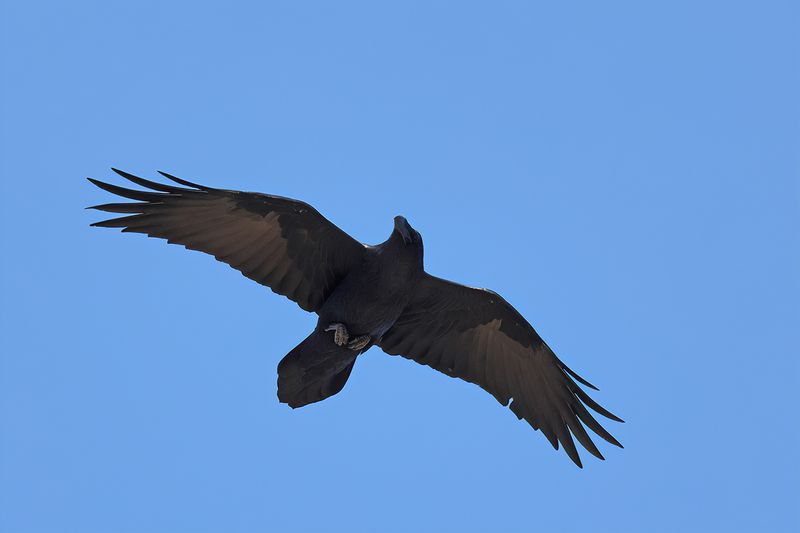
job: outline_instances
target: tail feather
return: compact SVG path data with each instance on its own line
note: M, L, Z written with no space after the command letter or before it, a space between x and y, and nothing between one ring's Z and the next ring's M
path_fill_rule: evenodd
M300 407L323 400L340 392L348 379L354 365L357 353L345 347L337 346L333 341L332 334L316 330L281 360L278 366L278 397L280 402L286 403L293 408Z

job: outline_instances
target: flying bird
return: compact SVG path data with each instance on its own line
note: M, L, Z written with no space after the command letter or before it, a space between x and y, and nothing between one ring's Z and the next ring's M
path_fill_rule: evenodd
M561 446L576 465L583 467L572 436L591 454L603 460L586 427L613 445L623 447L586 408L618 422L623 421L594 401L577 383L598 390L563 363L515 308L494 291L466 286L427 274L423 264L423 238L402 215L394 218L394 228L386 242L374 246L362 244L333 224L307 203L279 196L206 187L160 172L166 178L180 186L155 182L112 168L120 176L146 189L137 191L89 178L95 186L135 202L107 203L90 208L125 215L92 224L155 237L212 255L251 279L296 302L302 309L319 315L315 330L278 363L278 400L296 408L323 400L342 391L359 355L376 345L389 355L400 355L453 377L477 384L536 430L540 430L556 450Z

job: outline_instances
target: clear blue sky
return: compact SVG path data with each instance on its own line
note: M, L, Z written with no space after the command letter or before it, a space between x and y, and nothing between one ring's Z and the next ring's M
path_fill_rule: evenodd
M253 4L32 2L2 2L2 277L0 381L0 530L7 532L504 531L791 531L798 527L798 336L800 287L800 65L797 2L380 2L265 2ZM212 186L262 191L306 200L362 242L384 241L396 214L404 214L424 235L430 273L499 291L524 314L564 360L602 389L594 397L628 421L607 424L627 448L602 447L605 463L584 455L583 471L482 390L374 349L361 358L343 394L295 412L276 401L276 363L311 330L316 318L209 257L155 240L87 227L103 215L82 208L110 199L83 178L111 179L111 165L151 177L158 168Z

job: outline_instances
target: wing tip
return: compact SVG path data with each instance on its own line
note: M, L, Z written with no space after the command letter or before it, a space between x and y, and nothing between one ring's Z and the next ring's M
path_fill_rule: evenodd
M212 188L208 187L195 183L182 179L163 171L158 170L157 172L164 177L179 184L201 190L206 191L212 190Z
M109 219L92 223L88 226L92 227L113 228L117 227L117 228L121 227L119 225L115 225L115 222L119 219Z
M97 187L108 192L115 194L114 189L117 187L111 184L91 177L85 178L91 183Z
M580 383L589 388L596 391L601 390L596 386L578 374L569 367L559 358L550 350L553 355L556 359L563 370L569 375Z
M583 464L579 454L575 449L574 454L569 452L566 446L564 446L565 452L567 452L567 455L578 468L583 469Z

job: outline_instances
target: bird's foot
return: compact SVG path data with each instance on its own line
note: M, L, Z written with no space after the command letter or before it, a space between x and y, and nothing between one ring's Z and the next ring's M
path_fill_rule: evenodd
M344 324L338 323L331 323L324 331L334 331L334 341L337 346L342 346L348 343L349 338L349 334Z
M347 346L350 350L358 351L362 349L370 343L371 339L370 335L364 335L357 337L348 343Z

